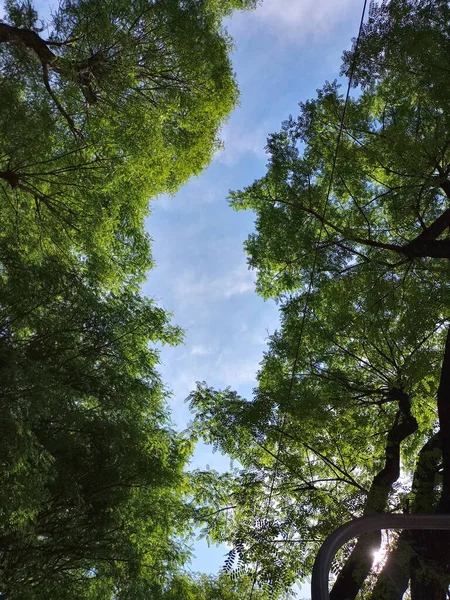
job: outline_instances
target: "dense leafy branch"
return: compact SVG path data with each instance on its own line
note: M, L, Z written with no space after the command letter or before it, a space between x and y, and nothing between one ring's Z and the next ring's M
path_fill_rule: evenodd
M182 332L170 323L170 315L138 292L152 261L144 222L150 199L163 192L172 192L207 164L220 143L218 131L237 100L237 89L229 56L230 41L221 23L235 9L252 8L254 0L196 1L63 0L47 22L45 39L30 1L6 0L0 31L0 207L2 230L0 237L0 418L2 429L0 488L0 596L5 600L48 598L95 600L158 598L162 600L239 598L250 582L234 582L224 577L187 576L184 571L201 509L199 486L185 470L194 445L171 427L166 391L158 372L158 344L178 344Z
M326 83L314 99L300 103L299 115L284 122L281 131L268 137L266 174L244 189L229 194L234 209L251 209L256 215L255 231L245 243L249 265L257 271L257 291L266 299L275 298L280 306L280 329L272 335L257 377L258 383L251 399L241 398L229 389L216 391L201 383L189 398L197 416L194 430L240 461L243 469L236 473L233 498L236 508L226 523L213 524L214 536L243 547L242 554L247 564L259 564L259 578L276 586L291 583L308 573L317 547L311 540L323 538L349 517L377 512L405 510L449 512L448 491L450 464L446 457L446 429L449 425L449 343L447 333L449 311L450 207L450 122L448 118L448 70L450 13L447 1L395 0L373 4L358 47L344 54L343 74L354 68L354 81L360 90L346 102L336 83ZM410 583L412 600L447 597L448 579L447 535L402 533L395 538L381 573L372 572L373 548L379 546L379 536L366 536L342 552L333 568L336 576L332 597L399 600ZM264 544L263 539L304 540L290 545L289 555L276 544ZM273 482L273 501L268 507L267 481ZM279 435L280 414L286 426ZM268 514L264 524L257 515ZM340 134L345 104L345 123Z

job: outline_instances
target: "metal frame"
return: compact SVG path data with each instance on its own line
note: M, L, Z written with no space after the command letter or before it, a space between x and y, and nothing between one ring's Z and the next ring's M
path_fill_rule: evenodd
M375 530L388 529L411 529L450 530L450 514L441 515L383 514L374 514L353 520L343 525L326 538L317 555L313 568L311 584L311 600L329 600L329 573L333 559L338 549L346 542L360 534Z

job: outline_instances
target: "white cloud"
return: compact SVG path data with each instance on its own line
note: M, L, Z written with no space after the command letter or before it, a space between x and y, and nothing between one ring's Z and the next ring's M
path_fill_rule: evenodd
M264 30L281 35L280 40L291 43L296 41L301 44L312 39L316 42L323 36L349 17L349 14L359 15L362 7L360 0L263 0L262 4L254 11L246 14L242 13L236 15L235 20L238 27L264 28Z
M164 194L158 196L156 200L157 206L167 212L179 214L181 212L186 213L190 213L196 210L196 207L200 205L211 204L224 197L224 190L216 183L212 183L204 177L191 178L182 189L176 195ZM193 236L205 223L202 221L191 228Z
M247 131L237 123L229 122L224 127L221 134L222 139L224 143L224 149L216 154L215 159L227 166L234 166L241 159L243 155L249 154L255 156L260 159L264 159L266 155L264 148L266 146L268 134L272 131L273 127L268 123L263 123L250 131Z
M255 284L255 273L249 270L246 264L241 264L229 272L214 278L209 279L205 276L198 277L193 270L188 271L179 277L175 285L174 293L177 299L180 304L189 305L204 300L209 302L227 299L237 295L241 295L254 290Z
M248 270L244 273L241 273L238 269L229 277L225 277L220 281L224 297L228 299L229 298L236 295L240 295L254 290L255 282L254 273Z
M214 374L221 385L231 386L233 389L237 386L248 384L256 384L256 375L259 368L260 368L259 363L261 359L245 360L234 359L230 360L220 360L220 355L219 357Z
M191 348L190 353L195 356L205 356L211 354L211 349L201 345L195 345Z

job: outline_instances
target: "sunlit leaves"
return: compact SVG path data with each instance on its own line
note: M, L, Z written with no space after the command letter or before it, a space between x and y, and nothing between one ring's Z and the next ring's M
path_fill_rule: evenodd
M308 570L319 540L348 518L372 512L404 510L406 499L412 499L411 482L421 449L437 427L436 396L449 314L448 258L450 133L448 117L448 87L442 78L448 64L448 6L446 2L396 1L373 4L369 22L363 28L360 50L345 54L343 70L348 74L355 63L355 83L362 86L346 101L337 83L326 83L314 99L301 103L299 115L284 122L280 132L269 136L267 173L243 190L231 192L231 204L236 210L249 209L256 213L256 230L245 243L249 265L257 270L257 290L265 299L274 298L280 305L281 328L271 336L252 399L243 399L230 390L216 391L201 383L189 398L198 418L194 428L242 463L243 470L235 475L232 543L244 543L247 562L261 565L260 578L270 581L275 564L292 583L300 574L299 563ZM437 484L432 479L430 496L435 497Z
M5 20L0 23L0 214L3 222L0 237L0 417L3 435L0 457L0 595L10 600L48 598L95 600L199 597L210 598L223 589L223 598L235 598L242 586L221 580L187 578L183 574L198 508L191 504L195 482L183 472L194 445L173 430L166 402L167 392L159 377L157 344L179 344L182 332L170 322L170 315L138 291L152 262L149 238L143 227L150 199L163 192L173 192L204 168L220 144L219 128L237 101L237 89L229 56L231 42L221 22L235 10L253 7L253 0L165 2L79 0L62 2L42 26L30 2L5 2Z

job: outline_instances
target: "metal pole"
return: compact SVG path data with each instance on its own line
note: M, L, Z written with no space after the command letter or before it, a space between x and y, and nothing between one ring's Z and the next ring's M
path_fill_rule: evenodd
M311 585L311 600L329 600L328 578L331 565L337 550L345 543L351 539L363 533L379 529L415 529L450 530L450 515L418 515L408 514L404 515L396 514L374 514L353 520L341 526L325 540L318 553L313 567Z

